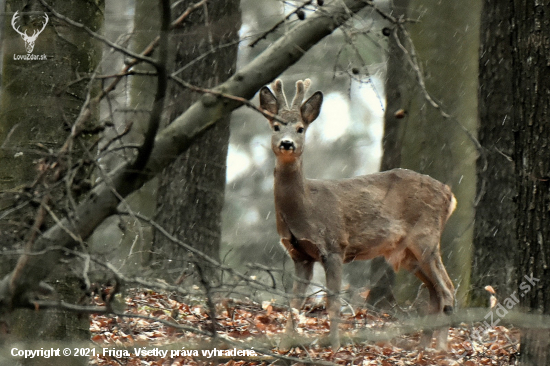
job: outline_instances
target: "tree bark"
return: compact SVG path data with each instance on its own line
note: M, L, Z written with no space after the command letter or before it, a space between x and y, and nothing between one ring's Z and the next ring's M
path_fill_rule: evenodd
M219 261L219 251L221 239L221 213L224 201L226 162L229 137L229 115L223 118L193 141L189 149L164 170L159 180L156 221L176 237L215 259ZM172 37L172 43L175 50L175 70L182 70L177 76L197 87L211 88L224 81L235 72L241 16L238 0L209 2L200 10L193 13L185 23L183 29L176 31ZM210 281L214 280L216 269L207 263L193 258L180 247L174 245L164 235L156 233L153 244L154 264L161 268L161 276L168 280L173 280L194 272L194 265L201 266L200 273ZM184 111L201 96L190 90L182 90L181 86L177 85L172 88L169 100L174 101L169 107L171 120ZM180 6L183 10L193 4L193 0L182 1Z
M71 84L77 74L94 72L102 52L97 44L81 31L68 28L58 22L49 14L48 24L37 38L31 54L38 56L47 55L47 60L23 61L13 56L29 54L20 35L13 31L10 20L4 24L3 84L0 120L0 140L3 147L0 151L0 192L0 209L17 205L27 198L28 187L33 186L29 191L52 196L46 204L59 215L65 208L65 201L60 199L66 194L44 176L40 180L40 167L55 162L60 165L71 164L71 157L57 156L49 151L58 151L68 135L70 121L74 121L78 115L87 91L84 82ZM89 322L86 316L64 311L50 311L38 312L19 308L4 319L10 334L0 338L4 342L25 342L28 349L39 348L40 342L51 340L62 340L66 342L89 339ZM56 224L46 213L42 220L36 212L42 209L30 206L15 211L15 217L11 215L5 218L0 229L0 240L3 246L8 243L9 250L28 248L33 234L25 220L31 225L43 220L37 230L44 230ZM28 27L28 34L42 27L44 15L29 15L33 12L42 13L46 11L38 2L13 0L7 2L7 11L12 16L17 10L19 17L16 22L22 32ZM59 11L73 19L85 19L85 24L95 31L101 27L103 19L100 5L88 3L76 7L72 2L52 1L51 5ZM80 282L64 264L58 272L53 285L59 298L74 303L81 295ZM59 365L59 360L39 358L22 360L24 365ZM62 365L87 365L87 358L71 357L63 360ZM4 276L13 265L2 256L0 266ZM91 118L90 125L96 123L96 118Z
M548 122L550 118L550 29L548 1L545 5L527 0L512 1L513 26L512 31L513 69L511 78L514 104L514 142L515 150L514 159L516 172L517 198L517 237L519 248L517 266L517 279L523 279L527 276L539 279L528 289L521 288L520 304L535 313L550 314L550 294L548 290L550 283L550 209L550 126ZM527 329L523 332L521 340L521 363L525 365L546 365L550 363L550 331L544 330Z
M484 283L497 287L498 298L503 299L513 292L519 292L520 306L534 313L550 314L550 297L546 289L550 284L548 240L550 233L549 221L550 161L550 128L548 124L550 104L550 96L545 91L550 89L550 50L549 39L550 29L547 7L523 0L510 2L485 2L483 14L480 62L480 140L486 154L486 163L479 159L478 164L480 201L477 209L476 220L476 261L474 281L479 287L477 298L483 297L479 293ZM544 365L550 363L550 331L542 329L522 329L520 363L524 365Z
M496 291L499 298L506 298L517 289L516 283L515 256L517 245L516 235L515 202L517 191L515 178L516 174L513 159L514 147L513 78L509 77L512 64L511 24L512 18L510 3L506 2L484 1L480 33L479 90L479 117L480 121L478 138L483 150L477 161L477 201L474 229L474 252L472 264L472 277L470 298L472 306L487 306L489 297L484 287L490 284Z

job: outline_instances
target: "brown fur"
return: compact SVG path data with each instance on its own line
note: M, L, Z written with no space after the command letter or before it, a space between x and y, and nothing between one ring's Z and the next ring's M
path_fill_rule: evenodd
M302 157L306 130L319 114L323 95L318 91L300 106L306 90L303 82L297 81L297 95L289 108L285 100L280 100L265 86L260 92L260 106L283 119L286 123L269 120L273 130L272 147L276 157L275 182L274 190L277 227L282 243L295 263L296 279L293 289L294 298L290 305L295 308L299 307L311 277L314 262L321 262L325 269L327 282L329 315L331 320L330 335L333 347L339 347L338 324L340 305L338 296L340 289L343 263L383 256L395 269L404 268L412 272L427 285L430 295L430 312L437 313L447 311L454 305L454 287L441 261L439 240L445 224L456 205L456 200L448 186L428 176L404 169L399 169L341 180L313 180L304 178L302 170ZM278 98L284 98L281 81L277 80L274 85ZM439 348L446 348L447 332L438 338ZM286 330L293 331L291 320ZM431 341L430 333L423 342Z

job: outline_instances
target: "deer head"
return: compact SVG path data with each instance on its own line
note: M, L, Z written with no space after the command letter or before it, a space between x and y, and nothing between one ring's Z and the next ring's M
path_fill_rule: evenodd
M44 14L44 22L42 28L38 31L39 30L34 30L32 35L30 36L27 35L26 30L22 33L19 29L19 26L16 26L16 22L19 17L17 10L12 18L11 24L13 28L17 33L21 35L25 43L25 46L27 53L32 53L36 40L38 36L45 28L47 24L49 19L47 15L48 14Z
M309 99L302 104L305 94L311 83L309 79L302 81L300 80L296 82L296 94L290 106L288 104L282 86L282 82L279 78L271 86L275 94L273 94L269 88L263 87L260 91L260 107L278 117L277 119L271 118L267 118L270 124L273 132L271 144L273 151L280 162L293 162L301 157L303 151L305 139L305 133L310 124L318 117L323 99L323 94L319 91L315 92Z

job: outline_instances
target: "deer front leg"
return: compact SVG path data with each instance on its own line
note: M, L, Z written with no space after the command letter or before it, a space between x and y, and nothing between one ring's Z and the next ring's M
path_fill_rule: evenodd
M286 331L288 335L294 332L293 309L299 310L302 306L305 300L305 293L312 277L314 262L305 260L294 260L295 270L295 275L292 293L292 298L290 304L291 309L286 326Z
M340 348L339 329L338 331L340 315L340 293L342 274L343 261L341 255L336 253L329 253L329 254L322 256L322 263L325 270L327 289L328 290L327 297L327 309L329 314L330 324L330 331L329 336L331 345L334 351Z

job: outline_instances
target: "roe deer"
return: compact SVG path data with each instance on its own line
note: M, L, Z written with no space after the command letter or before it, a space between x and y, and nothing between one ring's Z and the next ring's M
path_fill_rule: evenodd
M276 117L268 118L272 131L272 149L276 157L276 165L274 173L274 189L277 229L283 245L294 262L295 276L291 308L299 309L312 276L314 262L320 261L325 269L327 292L327 305L330 321L330 343L335 351L339 346L338 323L340 308L339 296L343 264L355 260L366 260L383 255L396 271L402 267L414 273L428 288L430 297L429 308L430 313L451 313L454 302L454 287L443 265L440 254L440 237L445 224L456 206L456 200L448 186L428 176L404 169L399 169L341 180L320 180L306 179L303 174L302 161L306 130L319 115L323 97L319 90L302 104L305 93L311 83L308 79L296 83L296 93L291 105L287 104L281 80L276 80L272 85L273 92L265 86L259 91L260 107ZM446 349L448 329L441 331L437 339L439 349ZM422 346L430 346L432 339L432 332L424 332ZM293 332L292 310L287 325L287 332Z

